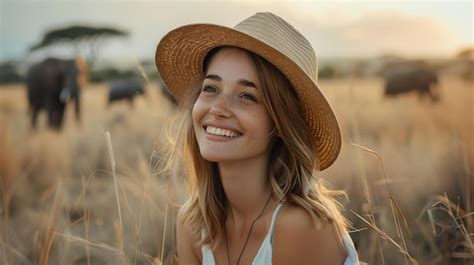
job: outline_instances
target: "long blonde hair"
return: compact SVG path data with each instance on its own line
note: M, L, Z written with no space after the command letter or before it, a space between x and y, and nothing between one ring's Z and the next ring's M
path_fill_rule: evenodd
M272 147L269 163L269 178L273 195L276 200L299 206L306 210L312 217L315 223L320 228L322 221L332 221L341 237L346 228L346 221L340 211L340 205L334 198L345 193L341 191L332 191L326 188L324 183L316 176L318 165L318 156L302 113L298 98L290 83L278 69L261 57L251 52L246 51L255 64L263 93L263 101L276 126L276 139ZM200 244L207 244L214 247L222 237L225 219L226 197L220 180L217 163L206 161L200 154L192 122L192 107L200 93L200 82L187 99L180 106L177 117L173 122L179 126L171 139L166 168L169 173L175 175L184 175L189 186L190 196L180 211L180 220L189 228L192 233L201 238ZM204 70L210 60L222 47L218 47L211 51L204 61Z

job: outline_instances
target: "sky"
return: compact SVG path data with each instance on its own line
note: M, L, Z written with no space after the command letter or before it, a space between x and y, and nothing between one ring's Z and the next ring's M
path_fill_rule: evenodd
M41 40L42 35L49 29L78 24L97 26L111 26L126 30L131 34L126 38L109 40L101 45L101 58L144 59L153 59L157 43L167 32L182 25L196 23L209 23L232 27L242 20L260 11L269 11L281 16L307 37L315 49L318 57L374 57L386 54L398 55L406 57L447 57L452 56L463 47L472 46L474 42L473 31L473 1L311 1L300 2L296 1L169 1L108 0L0 0L0 61L13 59L22 60L38 56L33 53L28 53L28 48ZM50 55L59 52L52 49L38 53Z

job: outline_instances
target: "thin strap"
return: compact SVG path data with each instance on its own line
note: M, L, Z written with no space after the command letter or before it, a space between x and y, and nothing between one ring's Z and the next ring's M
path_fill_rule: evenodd
M282 207L283 203L279 203L281 204L278 204L274 211L271 222L270 227L268 233L270 236L272 240L273 237L274 230L276 219Z
M344 244L348 254L344 263L344 265L354 265L359 264L359 261L357 252L355 248L352 240L348 232L346 231L344 231L344 236L343 238Z

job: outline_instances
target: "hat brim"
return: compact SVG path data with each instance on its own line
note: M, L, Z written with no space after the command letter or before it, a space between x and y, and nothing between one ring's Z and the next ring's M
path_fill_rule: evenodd
M324 170L334 162L340 151L342 143L341 133L337 119L329 103L314 80L309 77L299 66L286 56L271 46L247 34L234 29L212 24L192 24L177 28L165 35L157 46L155 58L156 67L163 81L169 90L180 103L184 100L187 92L195 86L203 76L203 61L208 52L214 48L221 46L229 46L241 48L255 53L264 58L278 68L290 82L297 93L303 109L303 114L311 133L317 152L320 170Z

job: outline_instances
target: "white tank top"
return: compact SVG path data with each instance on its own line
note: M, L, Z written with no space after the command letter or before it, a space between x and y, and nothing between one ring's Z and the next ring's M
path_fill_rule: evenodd
M274 228L275 221L281 209L282 205L283 204L279 204L274 211L268 233L265 237L251 265L272 265L272 243ZM348 255L343 265L359 265L358 256L353 243L348 233L346 231L343 238L345 247L347 251ZM205 244L201 249L203 258L202 265L216 265L215 259L213 254L210 248Z

